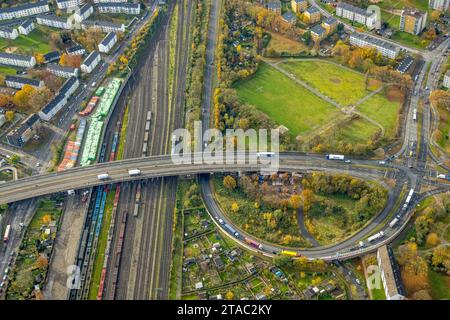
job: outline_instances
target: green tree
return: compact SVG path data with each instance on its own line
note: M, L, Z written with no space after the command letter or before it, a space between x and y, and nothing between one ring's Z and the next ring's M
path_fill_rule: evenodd
M21 160L20 156L16 155L12 155L9 159L9 164L11 165L15 165L19 164L20 160Z

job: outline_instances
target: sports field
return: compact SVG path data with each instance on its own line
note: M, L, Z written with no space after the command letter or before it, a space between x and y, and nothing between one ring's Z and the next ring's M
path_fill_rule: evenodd
M290 129L291 135L296 136L300 134L306 134L332 120L341 112L339 110L316 96L303 87L297 84L278 71L263 62L256 73L251 79L238 82L235 86L239 97L242 101L254 105L277 122L284 125Z
M329 62L312 60L310 61L305 60L301 61L291 60L286 61L279 66L292 73L298 78L306 82L337 102L343 105L350 105L355 103L371 92L367 89L376 89L376 87L366 89L364 75L358 72L352 70Z

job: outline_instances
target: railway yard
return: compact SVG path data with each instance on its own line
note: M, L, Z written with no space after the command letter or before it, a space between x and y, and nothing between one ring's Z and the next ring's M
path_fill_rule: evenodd
M108 26L120 21L124 29L92 75L79 76L80 83L53 120L43 121L37 129L29 125L30 138L21 147L7 143L6 132L0 129L0 167L3 181L0 185L0 300L10 300L346 300L450 300L449 256L450 163L437 130L444 127L439 111L447 107L450 38L438 21L427 25L426 33L434 25L436 38L424 49L363 29L367 36L397 47L395 59L357 46L350 40L356 29L323 5L310 0L305 3L321 14L317 26L294 14L297 23L291 23L285 13L296 13L294 3L284 1L279 12L265 1L221 0L145 0L104 5L115 8ZM235 149L238 138L195 139L190 161L174 162L175 146L182 140L174 133L181 128L193 129L194 121L201 121L203 133L212 128L217 136L230 130L277 129L281 138L269 146L277 152L249 150L251 142L244 140L244 150ZM220 162L215 157L220 149L211 149L219 139L234 149ZM301 53L276 51L282 43L301 42ZM412 58L410 71L399 72L395 67ZM313 69L320 67L320 72L330 72L325 86ZM315 34L320 26L328 36L317 40ZM319 100L320 110L304 105ZM0 21L0 30L16 24ZM368 135L361 123L370 124L372 132ZM1 84L0 98L10 90ZM351 81L358 82L356 91L350 92ZM291 98L285 109L279 100ZM139 14L126 11L139 6ZM20 122L7 122L8 130ZM92 12L102 7L94 1ZM54 132L42 140L45 130ZM276 161L276 170L266 171ZM387 127L390 137L382 138Z

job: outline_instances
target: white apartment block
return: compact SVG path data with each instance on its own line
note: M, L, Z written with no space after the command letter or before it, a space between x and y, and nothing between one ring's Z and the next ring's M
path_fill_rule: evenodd
M101 3L97 5L97 7L100 13L124 14L136 15L140 14L140 5L138 2L137 4L131 3Z
M403 288L401 284L401 280L400 273L395 263L395 261L391 251L390 251L386 245L378 248L377 252L377 256L378 266L381 274L381 278L387 300L404 300L405 298L403 294Z
M56 0L57 7L62 10L65 9L77 7L83 4L84 4L84 0Z
M36 18L37 23L41 25L44 25L60 29L70 30L73 27L71 21L70 23L70 19L65 19L52 14L53 15L38 15Z
M34 23L32 19L27 19L19 26L18 30L20 34L27 35L32 32L35 28L35 27Z
M47 71L57 76L67 78L74 77L78 77L79 73L79 69L60 65L55 63L51 63L47 65Z
M27 56L23 55L6 53L0 52L0 64L2 64L21 67L31 68L35 66L36 65L36 61L34 57L32 56Z
M0 20L16 19L19 18L26 17L42 13L48 12L50 11L48 1L44 0L45 1L40 1L33 3L25 4L13 7L0 9Z
M15 29L7 28L0 28L0 38L10 39L12 40L16 39L19 35L18 30L14 28Z
M83 62L81 65L81 71L87 73L91 73L96 67L101 60L101 57L98 51L92 51L88 56Z
M99 51L103 53L107 53L113 48L117 41L117 35L113 32L109 32L106 37L102 40L98 46Z
M41 80L33 79L22 77L10 75L7 75L5 79L6 86L17 89L22 89L24 85L29 85L35 88L39 89L44 87L44 82Z
M111 32L125 32L125 26L122 22L122 24L118 24L105 21L90 21L86 20L81 23L81 28L84 30L91 28L97 28L106 33Z
M359 47L369 47L374 48L383 56L387 57L391 59L395 59L399 52L399 48L395 46L367 35L355 32L355 33L351 34L350 39L350 44Z
M436 10L443 11L449 10L450 0L429 0L429 8Z
M80 8L75 11L74 17L75 21L79 23L84 20L94 13L94 9L92 5L89 3L87 3Z
M342 17L351 21L354 21L367 26L370 30L376 27L377 15L375 12L369 12L365 9L360 8L344 2L340 2L336 7L336 14L338 17Z
M443 86L447 88L450 88L450 70L448 70L444 76L443 82Z

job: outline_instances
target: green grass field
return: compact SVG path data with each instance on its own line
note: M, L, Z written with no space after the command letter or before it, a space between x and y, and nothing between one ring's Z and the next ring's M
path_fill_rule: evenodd
M393 14L389 12L381 10L381 18L382 22L387 22L389 25L389 27L394 29L397 30L399 29L400 20L400 16L398 15Z
M400 106L400 102L390 101L388 100L383 92L381 92L371 97L362 104L358 106L358 110L362 113L381 124L385 129L385 135L390 138L394 137L397 129L398 113Z
M279 65L284 69L292 73L298 78L306 82L316 88L321 92L343 105L347 105L354 104L365 96L371 92L365 88L365 79L363 74L351 70L325 61L301 61L289 60Z
M50 33L50 29L39 26L28 35L27 36L21 35L15 40L6 39L0 38L0 51L5 51L6 48L11 48L16 47L17 49L15 53L29 54L40 53L44 54L50 52L51 48L48 42L48 37Z
M391 39L405 45L419 49L423 49L427 47L430 41L421 39L419 36L405 32L400 31L396 31L392 36Z
M431 292L432 298L436 300L445 299L447 300L450 299L450 276L439 273L434 271L430 269L428 273L428 277L431 289Z
M263 62L256 73L251 79L238 82L235 86L240 99L245 102L254 105L273 119L289 128L291 135L306 134L332 120L339 114L339 110L319 98L301 86L293 82L287 77L278 71Z
M406 6L413 7L417 8L421 10L426 11L428 10L428 0L384 0L380 2L376 4L381 8L388 9L397 9L399 10Z
M14 75L16 74L18 69L16 69L12 67L4 66L0 66L0 72L1 74L10 75Z
M364 144L375 134L381 129L363 118L359 119L353 120L346 126L341 128L338 134L338 140L342 140L350 143L355 144L359 143Z

